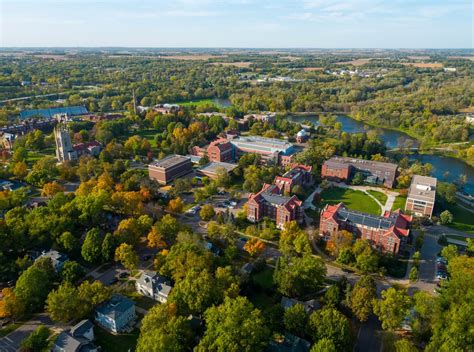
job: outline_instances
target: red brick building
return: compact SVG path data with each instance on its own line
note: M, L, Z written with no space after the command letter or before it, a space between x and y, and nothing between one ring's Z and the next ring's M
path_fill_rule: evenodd
M320 216L320 236L327 240L342 229L353 233L356 238L361 238L367 240L376 248L384 252L388 252L396 255L405 245L410 234L409 226L412 220L412 216L404 214L399 210L392 212L387 212L382 216L377 216L350 210L342 203L335 205L326 205Z
M265 216L275 221L278 228L283 228L284 224L287 222L295 220L299 223L303 221L302 202L295 196L290 197L282 195L279 188L276 185L264 184L261 191L255 194L251 194L247 203L248 208L247 213L247 219L252 222L260 222Z
M191 154L196 156L203 157L207 154L207 156L210 162L228 162L234 160L234 152L232 144L226 139L221 138L211 142L208 146L204 147L200 147L196 146L191 149Z
M312 174L311 176L312 167L310 166L296 164L293 165L291 170L280 176L275 177L274 184L279 188L282 193L289 194L292 190L294 186L299 185L303 187L307 187L313 184Z
M149 177L155 180L161 184L166 184L191 172L192 170L192 163L190 158L185 156L178 155L172 154L174 155L169 155L164 158L160 160L155 161L148 165Z

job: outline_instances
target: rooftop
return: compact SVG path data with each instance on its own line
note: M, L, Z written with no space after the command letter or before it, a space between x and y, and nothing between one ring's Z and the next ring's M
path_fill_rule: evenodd
M343 157L335 156L326 161L325 164L328 166L339 166L339 167L347 165L351 165L357 168L371 167L388 171L395 173L399 165L396 164L384 162L368 160L348 157Z
M121 295L114 295L107 301L103 303L98 307L96 308L96 312L109 317L115 319L135 305L134 301Z
M154 161L149 165L152 166L160 168L169 168L179 163L181 163L190 159L189 157L175 154L171 154L162 159Z
M228 172L230 172L235 169L238 165L236 164L221 162L211 162L207 164L198 169L201 171L203 171L211 173L216 174L219 169L224 169Z
M432 202L434 202L436 195L437 179L429 176L414 175L411 183L408 195L409 198L414 198Z
M158 292L162 295L168 296L172 288L168 280L164 277L156 273L155 271L145 270L142 274L137 281L137 284L144 286L147 286L152 289L153 293Z
M26 119L33 116L40 116L44 118L53 118L57 114L65 114L73 116L78 115L84 115L89 113L85 106L72 106L70 107L60 107L45 109L40 109L24 110L20 112L20 119Z
M278 139L272 138L268 138L257 136L246 136L233 139L230 142L239 148L244 148L259 150L263 152L271 153L280 152L287 152L293 148L293 144L285 140Z

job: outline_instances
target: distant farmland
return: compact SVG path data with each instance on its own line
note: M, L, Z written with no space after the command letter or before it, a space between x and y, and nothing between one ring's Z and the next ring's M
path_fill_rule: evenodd
M419 68L443 68L443 64L439 63L402 63L402 65L409 66L411 66Z

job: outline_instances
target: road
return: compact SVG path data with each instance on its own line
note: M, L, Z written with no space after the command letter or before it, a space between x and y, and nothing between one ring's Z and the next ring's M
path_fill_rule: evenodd
M357 336L357 341L353 351L358 352L380 351L382 346L382 329L381 324L377 317L371 314L366 322L362 323Z
M441 225L432 225L434 226L424 227L423 230L427 233L438 236L438 237L442 235L452 235L459 236L467 238L474 238L474 234L467 233L459 230L454 229Z
M0 352L12 352L17 351L20 347L20 342L24 339L38 327L42 324L49 327L53 327L53 322L46 313L42 313L37 315L33 318L24 324L17 328L17 329L6 336L0 339Z

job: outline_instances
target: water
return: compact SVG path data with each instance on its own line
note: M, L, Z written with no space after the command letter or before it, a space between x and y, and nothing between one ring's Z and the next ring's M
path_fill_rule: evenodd
M433 165L432 175L441 181L454 182L458 181L460 175L467 175L467 181L464 187L464 191L474 196L474 168L460 160L454 158L436 155L430 155L414 154L409 156L409 160L418 160L424 163L429 163Z
M379 128L375 128L367 125L361 122L344 115L337 115L336 118L337 122L340 122L342 126L341 130L350 133L356 133L367 132L371 130L376 131L380 139L384 142L388 149L403 147L415 148L419 146L419 142L415 139L402 132ZM318 116L289 116L290 121L302 123L305 121L309 121L316 125L320 125Z
M460 174L467 175L467 181L464 187L464 191L474 196L474 168L458 159L437 155L430 155L414 154L408 156L412 160L418 160L424 163L429 163L433 165L432 176L437 178L441 181L452 182L458 181ZM414 148L419 146L419 142L411 137L401 132L380 128L376 128L372 127L343 115L337 115L336 120L342 124L341 130L350 133L355 133L366 132L370 130L376 130L380 139L386 144L387 148L391 149L401 147L407 147ZM309 121L316 125L321 125L317 116L299 116L289 116L290 121L301 123L305 121ZM450 172L445 175L446 171Z
M227 98L213 98L212 101L217 105L226 108L232 105L231 101Z

